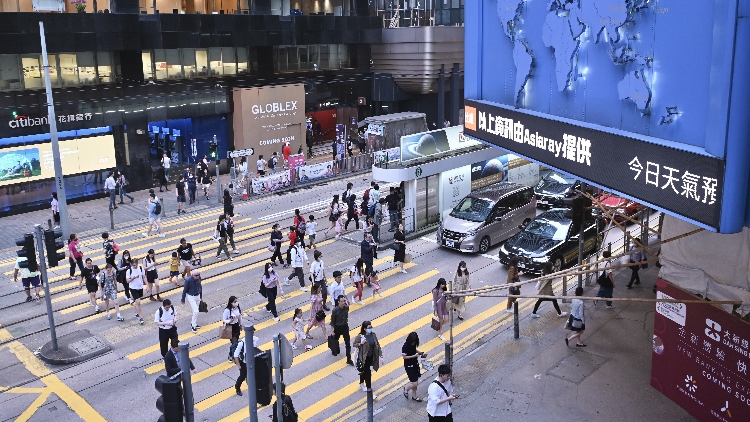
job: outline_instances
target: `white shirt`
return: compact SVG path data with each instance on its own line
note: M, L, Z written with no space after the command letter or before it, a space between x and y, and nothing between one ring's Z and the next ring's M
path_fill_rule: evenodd
M294 246L290 252L290 257L295 268L302 268L307 260L306 254L303 248Z
M129 278L135 277L136 278L128 282L130 289L139 290L143 289L144 284L143 283L143 276L146 274L140 266L134 269L133 269L132 265L126 272L126 279L131 279Z
M230 312L230 309L225 308L223 312L222 321L226 324L232 324L241 322L241 313L239 308L232 308ZM234 321L232 323L231 317L234 317Z
M51 202L51 208L53 212L59 212L59 204L58 200L53 198Z
M240 172L243 176L246 175L247 171L247 162L246 162L239 164L239 170Z
M174 325L176 314L175 307L171 307L167 312L163 307L159 307L156 311L154 317L154 323L163 322L170 322L170 325L159 325L159 329L171 329ZM162 314L161 319L159 314L161 310Z
M311 272L313 276L313 281L322 281L325 277L324 267L324 263L322 259L314 261L311 265Z
M258 171L263 171L265 167L266 161L263 159L259 159L257 162L257 167Z
M32 272L27 268L21 268L19 264L22 262L29 260L25 257L18 257L16 261L15 268L19 270L19 274L22 279L25 278L30 278L39 275L39 272Z
M341 283L336 282L334 278L334 281L328 287L329 293L330 291L331 302L334 307L337 305L336 301L339 296L342 295L346 296L346 289L342 281Z
M233 357L238 358L239 358L241 353L245 356L247 355L247 345L244 337L243 337L239 339L240 344L237 345L234 352ZM257 347L257 344L259 339L257 336L253 336L253 339L254 347Z
M309 235L315 235L316 233L317 222L312 221L306 223L306 234Z
M144 266L145 271L157 271L156 260L154 257L154 261L149 261L149 259L147 258L143 260Z
M358 283L362 281L362 277L358 270L356 266L353 266L351 270L351 274L354 282Z
M163 163L165 169L169 169L170 167L171 161L169 157L163 157L161 162Z
M113 190L116 188L115 179L111 176L109 176L105 181L104 187L106 191Z
M439 401L448 397L440 386L431 382L428 388L427 407L427 413L432 416L445 416L451 413L451 407L448 401L438 404ZM444 383L442 383L446 390L450 393L453 391L450 379ZM434 379L439 382L438 378Z

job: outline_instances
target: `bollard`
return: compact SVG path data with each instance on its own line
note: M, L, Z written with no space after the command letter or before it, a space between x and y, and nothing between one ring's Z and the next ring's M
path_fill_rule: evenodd
M367 392L367 421L369 422L373 422L374 420L374 408L373 389L369 388Z
M166 215L166 211L164 207L164 201L162 197L159 197L159 199L161 206L162 210L160 215L162 216Z
M451 358L451 344L446 342L444 346L445 348L444 352L445 354L445 364L450 366L452 365Z
M109 209L110 217L110 222L111 230L115 230L114 219L113 209L111 208Z
M518 302L517 300L513 303L514 323L514 339L520 339L519 322Z
M562 279L562 296L565 297L567 296L567 276L563 276ZM561 300L564 303L569 303L569 300L565 298Z
M52 220L50 219L48 219L48 228L51 230L53 226L52 225Z

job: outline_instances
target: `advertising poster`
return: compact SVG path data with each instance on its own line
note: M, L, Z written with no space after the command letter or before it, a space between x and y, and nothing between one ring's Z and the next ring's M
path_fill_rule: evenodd
M303 183L312 181L332 176L334 175L333 166L333 160L325 162L302 166L299 170L299 182Z
M463 126L454 126L447 128L428 132L424 132L401 137L401 162L408 161L450 151L454 151L482 144L475 140L463 137Z
M472 189L471 178L471 166L467 165L441 173L441 192L440 200L441 204L441 216L444 218L464 197L470 193Z
M0 184L9 184L28 180L36 175L38 179L42 174L39 148L25 148L6 152L0 152Z
M384 138L384 127L385 126L373 123L369 123L365 135L368 150L373 151L377 151L382 149L385 143Z
M471 190L473 191L492 184L507 181L508 171L508 155L503 155L501 156L472 164L471 169Z
M262 194L272 192L291 185L290 172L281 172L273 175L252 179L252 185L253 193L258 194Z
M380 151L374 151L374 163L384 163L398 161L400 160L401 148L396 146L396 148L392 148Z
M346 143L346 130L345 125L341 124L336 124L336 132L337 154L337 158L340 160L344 158L345 154L346 146L345 141Z
M508 170L507 181L528 186L535 186L539 181L539 165L535 163L532 163L520 157L508 153Z
M700 421L750 421L750 377L747 372L750 361L750 325L716 305L657 302L655 307L652 360L651 385ZM663 280L657 279L657 299L698 299L697 297Z
M292 169L306 165L305 164L305 159L303 154L295 154L289 156L288 163L289 168Z

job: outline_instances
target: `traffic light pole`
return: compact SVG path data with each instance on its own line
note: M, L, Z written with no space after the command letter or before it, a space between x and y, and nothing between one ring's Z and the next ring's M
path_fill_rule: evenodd
M42 226L36 223L35 228L35 232L37 251L39 255L39 261L38 263L41 281L45 294L45 300L47 311L51 337L52 348L54 352L58 352L58 347L54 320L47 274L47 269L44 251L44 244Z
M185 341L179 343L180 365L182 372L182 379L184 403L185 417L186 422L194 422L194 403L191 380L191 373L189 353L189 342L183 342Z
M579 238L578 241L578 261L579 265L583 265L583 259L584 240L583 242L585 227L585 217L580 224ZM583 274L578 273L578 288L583 288Z
M255 374L255 348L253 338L255 329L253 324L248 324L244 326L245 336L245 348L247 352L245 356L245 362L247 370L247 376L246 380L248 387L249 411L249 416L250 422L258 422L257 409L257 400L256 396L257 392Z
M282 389L281 366L280 338L281 333L273 337L273 348L274 354L273 359L275 372L276 390L276 406L278 422L283 422L283 400Z
M61 159L59 148L56 121L49 69L49 62L47 52L45 34L43 22L39 22L44 74L47 106L48 110L48 123L50 128L51 146L55 175L55 185L58 197L58 202L60 218L60 227L62 230L64 240L69 238L70 232L67 204L67 199L64 182ZM53 335L53 342L57 342L55 341Z

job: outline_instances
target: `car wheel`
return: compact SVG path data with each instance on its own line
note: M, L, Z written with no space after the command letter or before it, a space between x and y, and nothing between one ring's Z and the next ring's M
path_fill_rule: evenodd
M562 258L560 257L556 257L552 259L553 265L553 272L557 272L561 270L563 265Z
M486 236L481 239L479 246L479 253L483 253L483 254L487 252L490 246L490 241L489 237Z

